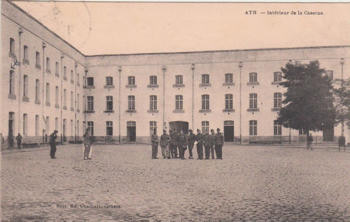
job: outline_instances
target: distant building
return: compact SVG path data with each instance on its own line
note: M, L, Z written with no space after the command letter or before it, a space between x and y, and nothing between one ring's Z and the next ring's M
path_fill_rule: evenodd
M1 132L7 145L9 137L20 132L23 136L23 143L38 143L45 142L45 136L57 129L64 142L75 142L80 140L85 128L90 127L97 140L103 142L148 142L150 134L156 128L159 135L162 129L200 129L204 131L219 128L224 132L225 140L240 143L269 142L297 142L303 140L302 132L281 127L276 121L285 89L278 85L281 80L281 67L290 61L307 62L318 59L321 65L333 79L349 78L350 46L305 47L295 48L261 49L190 52L107 55L84 55L72 46L15 5L7 1L2 1L2 29L7 31L2 31L1 122ZM341 132L341 124L313 135L319 135L319 140L334 140ZM350 129L345 125L345 135L350 141Z

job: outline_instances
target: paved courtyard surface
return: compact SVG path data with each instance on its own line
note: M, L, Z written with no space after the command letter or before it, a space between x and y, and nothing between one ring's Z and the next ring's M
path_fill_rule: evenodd
M162 160L151 160L151 148L144 145L94 146L93 160L87 161L82 160L82 151L80 145L58 147L57 159L50 160L48 148L29 149L19 152L3 152L2 157L1 193L2 205L2 221L350 221L350 152L339 152L333 149L321 149L310 151L298 148L259 146L224 146L224 160Z

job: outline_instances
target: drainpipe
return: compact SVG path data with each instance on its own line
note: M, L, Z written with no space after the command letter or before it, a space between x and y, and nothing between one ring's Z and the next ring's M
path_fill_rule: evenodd
M42 80L43 84L42 91L42 117L44 121L44 127L45 129L43 129L43 143L45 143L45 135L44 131L47 134L46 130L47 122L46 122L47 120L45 116L44 117L45 111L45 104L46 106L45 95L46 84L45 79L45 53L46 43L44 42L42 42Z
M60 71L60 89L61 87L60 94L61 96L60 101L61 99L60 114L61 130L61 144L63 144L63 66L64 68L63 63L64 55L62 54L60 58L61 59L60 62L61 66Z
M239 81L239 92L240 100L239 98L240 110L239 119L240 123L239 126L240 124L240 144L242 144L242 72L243 64L241 60L239 63L240 76L239 79L240 83Z
M85 93L86 92L87 78L88 68L87 70L86 66L84 71L85 73L84 84L83 82L84 94L86 96L82 97L84 98L83 104L84 120L85 125L83 133L85 133L86 130L88 126L87 125L87 116L86 109L87 103L86 105L87 99L87 97Z
M118 68L118 75L119 73L118 79L119 77L118 84L118 89L119 93L118 94L118 132L119 144L121 144L121 78L122 68L120 65Z
M343 88L344 84L343 74L344 58L341 58L340 65L341 63L341 88ZM344 136L344 120L342 117L341 126L341 136Z
M195 64L193 64L191 65L192 75L192 127L191 127L193 131L195 130L194 127L194 105L195 107L194 100L195 93L194 90L195 90L194 87L194 78L195 68Z
M19 66L18 73L19 78L18 81L19 85L18 86L18 133L20 133L21 125L21 104L22 98L21 91L22 83L21 85L22 80L21 65L21 46L22 48L21 42L21 38L23 31L21 27L20 27L18 31L19 37L19 46L18 63L18 68ZM14 136L15 138L15 135Z
M162 103L163 107L163 117L162 115L163 128L161 129L165 130L166 126L165 119L165 74L167 69L166 66L164 66L162 67L163 79L163 105Z
M74 142L76 145L77 141L77 134L76 136L77 130L77 118L76 114L77 110L76 111L77 107L77 95L76 91L77 81L80 81L76 78L77 74L76 76L77 71L77 67L78 65L76 61L75 60L74 73L73 79L75 79L74 84L74 98L75 96L74 103Z

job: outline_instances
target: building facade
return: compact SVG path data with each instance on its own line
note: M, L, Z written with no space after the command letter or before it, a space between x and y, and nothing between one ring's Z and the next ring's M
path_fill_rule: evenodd
M276 121L285 89L278 84L281 80L281 68L291 61L298 61L304 63L317 59L320 64L334 80L349 78L350 46L338 46L268 49L214 51L171 53L130 54L110 55L84 55L13 4L3 0L2 7L2 33L2 98L1 133L5 139L20 132L28 143L45 141L45 135L56 129L65 141L79 141L85 127L91 128L97 141L112 143L138 142L147 143L151 132L155 130L160 134L163 129L173 128L186 130L191 129L204 131L219 128L224 132L225 140L240 143L271 142L298 142L303 140L302 132L281 127ZM342 132L340 124L334 127L314 134L319 136L319 140L334 140ZM345 125L344 134L350 141L350 129Z

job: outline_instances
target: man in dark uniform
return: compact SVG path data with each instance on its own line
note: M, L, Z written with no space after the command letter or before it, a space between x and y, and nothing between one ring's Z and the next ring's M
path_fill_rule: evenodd
M210 155L210 149L209 134L207 130L203 136L203 142L205 153L205 159L209 159Z
M209 135L209 137L210 151L212 159L215 159L214 153L215 141L215 133L214 129L211 129L211 135Z
M216 155L217 159L222 159L222 149L224 141L224 138L222 134L221 133L219 128L217 128L217 134L215 136L215 145Z
M175 150L176 146L175 135L173 130L171 129L170 128L169 134L170 138L170 142L169 144L170 148L171 158L176 158Z
M160 144L163 158L165 159L166 158L170 159L169 148L169 144L170 138L168 134L167 136L166 130L163 130L163 133L160 138Z
M346 147L345 145L346 141L344 136L339 136L338 140L339 150L340 152L342 146L344 148L344 152Z
M192 130L189 130L188 141L189 155L189 159L193 159L193 155L192 150L193 149L196 138L196 136L194 135Z
M55 131L50 135L49 145L50 143L50 157L53 159L57 158L55 157L56 149L56 140L58 131L57 130L53 130Z
M198 159L203 159L203 136L200 131L201 130L197 129L196 142L197 140L197 151Z
M310 133L308 137L307 135L307 149L309 149L313 150L312 145L313 141L313 137L311 133Z
M158 150L158 144L159 142L158 137L156 133L156 131L155 129L151 137L152 149L152 159L159 159L157 158Z
M180 154L180 150L179 135L180 134L176 129L174 132L174 133L175 149L174 147L175 152L175 156L177 156L174 158L179 158Z
M178 136L178 142L179 154L179 158L184 159L185 159L184 156L186 145L186 136L182 130L181 130L179 135Z
M19 149L21 149L22 139L22 137L20 133L18 133L17 137L16 135L17 147Z

